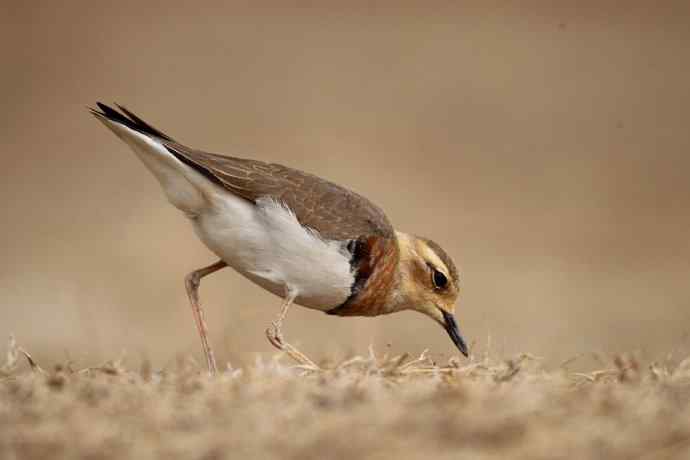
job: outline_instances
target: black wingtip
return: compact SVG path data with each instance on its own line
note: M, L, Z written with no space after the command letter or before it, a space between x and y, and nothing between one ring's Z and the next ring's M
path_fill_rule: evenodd
M150 136L154 136L165 140L172 141L170 137L161 131L152 126L142 119L127 109L123 106L116 103L114 104L121 112L101 102L95 102L99 110L89 107L88 108L93 115L99 117L121 124L136 131Z
M133 129L138 130L136 126L133 121L128 118L111 107L103 103L97 101L96 105L101 111L101 115L112 121L120 123L128 127Z
M163 139L171 141L173 140L166 134L154 127L132 112L122 105L115 103L115 106L122 112L131 120L135 122L141 129L145 129L147 133L155 135Z
M107 105L99 101L97 101L96 104L98 108L102 111L102 113L106 114L109 112L117 114L117 113L114 109Z

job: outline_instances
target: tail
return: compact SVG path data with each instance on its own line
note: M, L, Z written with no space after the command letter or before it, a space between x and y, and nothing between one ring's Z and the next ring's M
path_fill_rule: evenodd
M213 199L218 193L218 186L197 171L181 161L169 151L165 144L169 142L175 142L171 137L151 125L124 107L116 104L120 112L98 101L97 106L100 110L89 108L91 113L130 147L159 181L169 201L176 207L191 217L197 215L210 204Z
M97 101L97 106L101 111L89 107L89 111L98 118L108 120L112 122L118 123L138 132L152 137L156 137L168 141L175 142L171 137L149 124L123 106L116 104L114 105L120 109L121 113L107 105Z

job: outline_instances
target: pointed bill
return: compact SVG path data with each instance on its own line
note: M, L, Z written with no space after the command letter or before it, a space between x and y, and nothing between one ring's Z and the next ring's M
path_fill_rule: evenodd
M469 356L468 348L463 338L462 337L456 321L453 315L449 313L444 310L441 310L443 315L445 324L444 325L445 328L453 342L459 350L465 357Z

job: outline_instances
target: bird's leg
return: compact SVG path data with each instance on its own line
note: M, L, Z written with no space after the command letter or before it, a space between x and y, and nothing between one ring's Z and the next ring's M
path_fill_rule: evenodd
M208 340L208 329L204 317L204 313L200 305L198 291L200 284L202 278L219 270L227 266L225 262L221 260L211 265L197 270L188 274L185 278L185 286L192 309L195 321L201 340L209 371L213 375L217 373L217 367L213 351Z
M266 335L270 343L279 350L283 351L305 368L316 370L321 369L314 362L301 352L284 340L282 333L282 324L287 315L289 308L296 298L296 293L286 287L286 295L282 305L281 310L277 318L272 323L271 327L266 329Z

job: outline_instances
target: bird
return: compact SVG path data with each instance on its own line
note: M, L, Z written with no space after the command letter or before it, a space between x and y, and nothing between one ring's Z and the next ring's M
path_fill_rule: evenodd
M360 194L315 175L278 164L206 152L185 146L119 104L112 107L98 101L95 108L88 108L90 113L130 147L160 184L168 201L189 219L199 239L220 260L187 274L184 281L209 373L216 374L218 369L213 349L208 338L208 327L199 297L201 278L228 267L283 300L278 315L265 332L270 344L287 354L304 368L319 369L318 365L283 337L282 326L292 304L338 316L375 316L410 310L422 313L443 327L459 351L468 358L469 352L455 318L455 305L460 293L460 274L450 256L433 240L396 230L382 209Z

